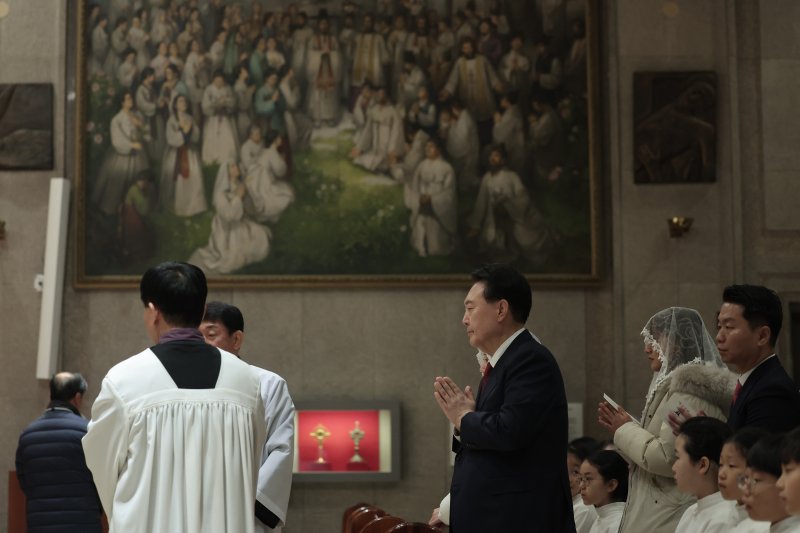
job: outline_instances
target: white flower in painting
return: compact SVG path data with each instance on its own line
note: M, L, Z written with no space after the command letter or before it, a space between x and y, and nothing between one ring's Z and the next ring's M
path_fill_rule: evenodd
M109 88L107 91L107 94L110 96L114 96L116 93L114 89L113 88Z
M93 139L96 144L101 144L103 141L103 135L101 134L98 134L94 135Z
M96 82L92 84L91 87L92 92L96 93L99 92L100 88L100 84Z
M86 130L87 132L91 132L94 130L95 126L95 125L92 121L88 122L86 126Z

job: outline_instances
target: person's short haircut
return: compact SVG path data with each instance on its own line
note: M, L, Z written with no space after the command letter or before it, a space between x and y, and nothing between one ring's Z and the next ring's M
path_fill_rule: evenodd
M526 278L516 270L508 265L500 263L492 263L483 266L470 274L474 283L484 283L483 296L487 302L495 302L504 299L508 302L512 317L518 324L523 324L527 321L532 305L532 295L530 286Z
M747 453L747 465L749 468L770 474L776 477L780 477L781 473L781 451L784 435L782 434L767 434L755 443Z
M264 136L264 140L265 146L270 147L274 142L277 138L281 136L279 131L275 130L268 130Z
M204 314L207 291L207 282L202 270L196 266L182 262L164 262L147 270L142 277L140 284L140 294L142 302L146 307L150 302L160 311L168 324L177 327L199 327Z
M236 306L218 301L212 301L207 304L205 314L203 318L203 322L215 322L224 325L230 335L238 330L244 332L244 322L242 313Z
M590 464L596 468L606 483L612 480L617 480L618 484L616 488L611 494L612 500L616 502L622 502L626 501L628 492L628 482L629 468L627 463L618 452L609 450L600 450L590 455L586 460Z
M84 394L88 387L87 382L80 373L65 373L56 373L51 377L50 384L50 400L66 401L70 401L78 393Z
M584 436L575 439L569 442L567 452L578 458L581 462L587 459L591 455L601 448L600 442L589 436Z
M800 463L800 427L794 429L787 434L784 439L781 451L781 461L783 465L785 465L791 462Z
M723 290L723 302L743 306L743 317L752 329L767 325L770 329L770 346L775 346L782 326L783 312L780 299L774 291L764 286L752 285L730 285Z
M769 434L768 431L762 428L754 427L744 427L739 430L726 439L725 444L732 444L742 456L746 458L750 448L763 437Z
M715 418L704 416L692 417L682 424L679 435L684 436L685 450L693 463L700 461L704 457L718 465L722 448L726 440L731 434L731 430L727 424Z

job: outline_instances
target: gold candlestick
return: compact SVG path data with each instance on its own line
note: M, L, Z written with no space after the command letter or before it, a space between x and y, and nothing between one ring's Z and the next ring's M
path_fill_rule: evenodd
M365 437L365 433L360 427L360 423L357 419L355 422L355 427L349 433L350 437L354 442L354 454L349 461L352 463L359 463L363 462L363 458L359 454L360 445L360 441Z
M316 440L318 445L318 458L316 459L316 463L321 464L327 463L324 458L323 441L332 435L322 424L317 424L314 430L309 435Z

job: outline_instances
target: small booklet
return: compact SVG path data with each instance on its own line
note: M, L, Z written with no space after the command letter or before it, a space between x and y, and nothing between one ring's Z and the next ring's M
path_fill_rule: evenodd
M611 405L613 409L618 410L619 410L619 406L617 402L616 402L610 397L608 395L604 393L603 396L606 402ZM635 422L640 424L639 420L634 417L628 413L628 416Z

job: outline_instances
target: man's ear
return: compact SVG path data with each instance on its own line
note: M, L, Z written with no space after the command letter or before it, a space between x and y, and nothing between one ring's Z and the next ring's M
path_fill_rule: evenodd
M82 404L83 394L84 393L78 392L72 397L72 399L68 402L71 403L76 409L80 410Z
M767 345L771 345L770 340L771 342L771 330L769 326L763 325L758 328L758 338L757 342L759 346Z
M497 310L497 320L500 321L504 320L509 313L510 309L508 302L504 299L500 299L498 303Z
M233 345L234 349L238 352L241 348L244 338L244 334L242 330L238 330L232 334Z

